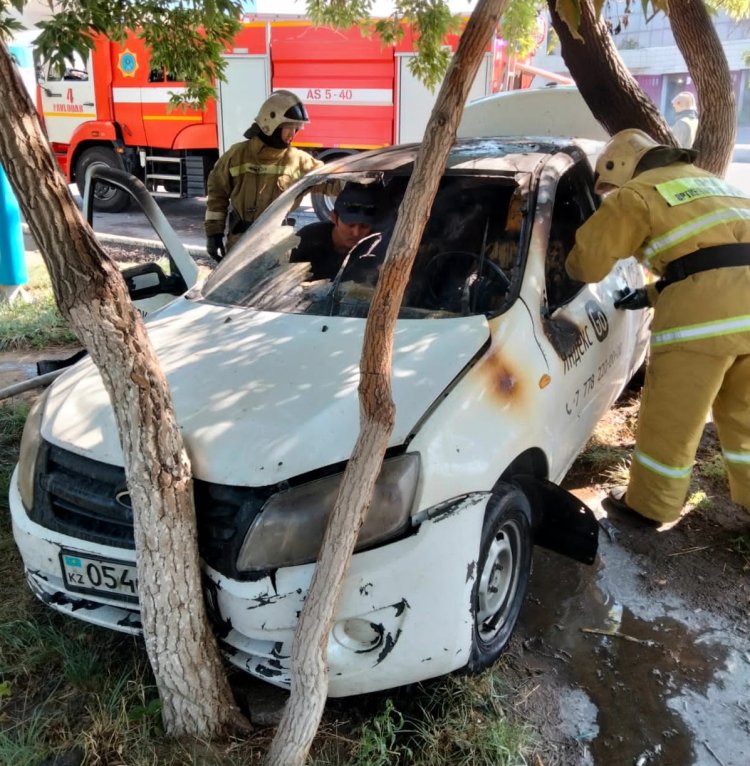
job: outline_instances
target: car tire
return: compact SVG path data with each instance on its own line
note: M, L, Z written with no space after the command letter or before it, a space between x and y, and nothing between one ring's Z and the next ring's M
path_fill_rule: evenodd
M507 645L517 622L530 578L533 545L530 522L532 510L524 493L512 485L500 485L495 490L486 510L472 599L473 632L471 652L466 668L470 672L479 672L494 663Z
M115 152L108 147L96 146L85 150L78 159L76 165L76 182L82 197L84 193L85 174L88 168L93 165L104 165L111 168L122 170L123 166ZM102 212L115 213L121 212L128 208L130 201L130 197L125 191L99 182L96 187L93 205L95 210Z

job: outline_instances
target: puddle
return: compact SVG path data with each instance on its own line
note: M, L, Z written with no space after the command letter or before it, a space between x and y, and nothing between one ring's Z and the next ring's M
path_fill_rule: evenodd
M595 567L584 567L539 549L535 554L535 567L519 630L525 637L524 648L549 658L570 688L560 698L561 731L581 743L585 763L600 766L746 766L750 761L750 643L746 629L706 610L695 611L649 579L648 563L600 535L600 555Z

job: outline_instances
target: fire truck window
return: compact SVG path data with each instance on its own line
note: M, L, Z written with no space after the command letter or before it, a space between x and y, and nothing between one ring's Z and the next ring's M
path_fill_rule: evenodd
M43 66L42 71L47 81L87 81L89 78L87 68L85 62L76 55L72 60L66 61L66 66L62 66L58 63L49 62Z
M166 71L162 68L154 68L150 70L148 81L152 83L173 82L182 82L185 80L177 75L176 75Z

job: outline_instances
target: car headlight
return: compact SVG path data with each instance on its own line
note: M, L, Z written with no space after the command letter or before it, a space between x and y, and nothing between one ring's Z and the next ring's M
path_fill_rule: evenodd
M39 397L30 410L25 423L20 446L18 464L18 485L22 503L28 512L33 508L34 486L37 458L41 442L41 424L44 411L44 407L49 389Z
M237 567L239 571L263 570L307 563L317 559L328 518L333 509L343 475L340 473L304 484L276 494L267 501L247 532L238 556ZM359 535L355 550L374 545L398 534L407 527L417 488L420 470L420 462L418 453L411 453L384 461L382 469L375 486L371 505Z

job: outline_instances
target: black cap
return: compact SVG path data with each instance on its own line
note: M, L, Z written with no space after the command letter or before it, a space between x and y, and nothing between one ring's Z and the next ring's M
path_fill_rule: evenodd
M378 209L376 193L368 187L357 183L348 183L337 197L334 204L334 211L343 222L348 225L358 224L373 224L377 218Z

